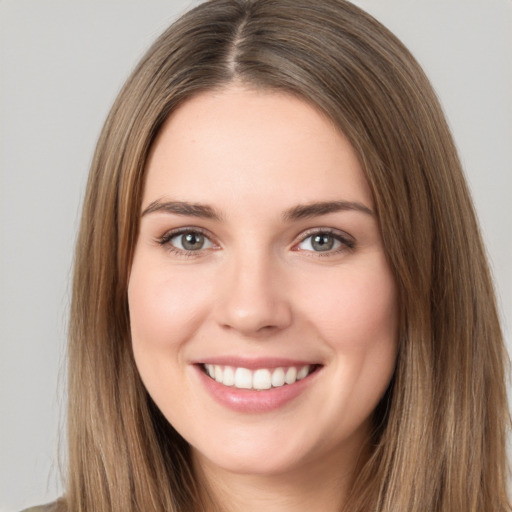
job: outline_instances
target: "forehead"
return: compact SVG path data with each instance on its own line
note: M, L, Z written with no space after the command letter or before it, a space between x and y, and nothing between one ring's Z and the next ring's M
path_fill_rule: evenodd
M253 90L234 86L217 91L206 92L191 98L173 112L162 128L152 148L147 165L143 206L165 195L169 195L176 199L203 202L235 200L242 201L247 205L254 203L288 207L297 202L336 200L361 201L371 207L372 198L355 150L336 126L317 109L301 99L287 93Z

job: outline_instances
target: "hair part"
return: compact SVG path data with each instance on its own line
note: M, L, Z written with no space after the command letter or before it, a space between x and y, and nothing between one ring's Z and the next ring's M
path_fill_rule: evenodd
M418 64L397 38L370 16L345 0L211 0L186 13L155 42L127 81L110 112L97 145L88 182L76 252L69 343L69 471L66 500L69 511L192 511L206 507L191 466L188 445L155 407L139 377L132 354L127 296L129 273L137 235L146 162L153 142L164 122L180 104L197 94L239 83L249 87L294 94L315 106L336 124L357 151L374 198L385 250L399 290L401 311L399 352L395 376L375 415L372 455L355 479L347 511L403 512L412 510L486 512L507 512L505 441L509 425L505 385L506 353L500 332L492 284L476 219L455 147L436 95Z

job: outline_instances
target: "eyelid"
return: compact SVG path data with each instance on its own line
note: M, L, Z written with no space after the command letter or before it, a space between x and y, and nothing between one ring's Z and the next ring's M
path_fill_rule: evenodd
M334 250L322 252L320 251L308 251L304 250L304 252L314 253L319 256L329 256L343 251L355 249L356 241L352 236L345 232L334 228L320 227L309 229L301 233L298 241L294 243L292 250L297 251L302 250L298 248L298 246L312 236L319 234L327 234L332 236L338 240L342 245L342 247Z
M219 248L219 245L214 236L208 231L202 228L195 226L184 226L182 227L168 230L161 236L156 238L156 243L164 247L171 252L183 256L198 256L206 251ZM179 248L171 244L170 242L173 238L186 233L198 233L205 237L213 246L208 248L193 251Z
M197 226L184 226L166 231L162 236L156 238L155 241L158 245L163 246L171 252L183 256L198 256L206 251L210 251L213 249L219 249L220 245L216 239L209 231ZM302 251L298 246L310 237L319 234L327 234L332 236L341 243L341 247L323 252L317 251L302 250L306 253L312 253L316 256L330 256L345 251L354 249L356 242L354 238L344 231L328 227L316 227L305 230L298 236L291 249L293 251ZM176 247L170 243L173 238L186 233L197 233L203 235L214 247L192 251Z

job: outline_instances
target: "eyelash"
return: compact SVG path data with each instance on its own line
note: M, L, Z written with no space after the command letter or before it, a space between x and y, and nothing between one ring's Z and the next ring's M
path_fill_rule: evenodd
M184 234L197 234L201 235L210 242L214 246L218 247L218 244L212 241L213 237L203 229L195 227L185 227L167 232L161 237L156 240L158 244L165 247L170 252L179 256L186 257L196 257L206 249L195 250L197 251L182 249L176 247L170 243L172 239Z
M320 251L304 251L304 252L313 254L317 257L327 257L336 255L342 252L354 250L356 244L354 239L346 233L341 231L330 228L314 228L303 233L299 242L295 244L293 250L298 251L297 247L308 239L316 235L327 235L332 237L341 244L339 248L332 250L328 250L324 252Z
M335 255L345 251L350 251L354 249L356 245L355 240L346 233L330 228L314 228L301 234L300 240L293 245L292 251L299 251L298 246L310 238L316 235L327 235L332 237L341 244L336 250L316 251L305 250L304 252L313 254L320 257L327 257ZM166 233L155 241L160 245L163 246L170 252L183 257L194 257L211 248L195 250L188 250L179 248L170 243L172 239L185 234L199 234L206 238L214 247L218 247L217 243L213 241L213 237L203 229L195 227L184 227Z

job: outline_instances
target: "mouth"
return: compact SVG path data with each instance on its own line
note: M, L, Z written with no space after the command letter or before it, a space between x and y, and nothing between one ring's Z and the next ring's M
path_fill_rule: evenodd
M224 386L238 389L258 391L270 390L276 388L280 388L294 384L299 381L304 379L319 369L322 365L312 364L285 366L274 368L258 368L253 370L243 367L238 367L226 365L212 364L201 363L200 366L203 372L211 379Z
M313 388L324 365L314 362L275 358L246 359L238 357L222 356L192 363L200 382L209 395L219 404L237 413L265 413L278 410L295 402L309 390Z

